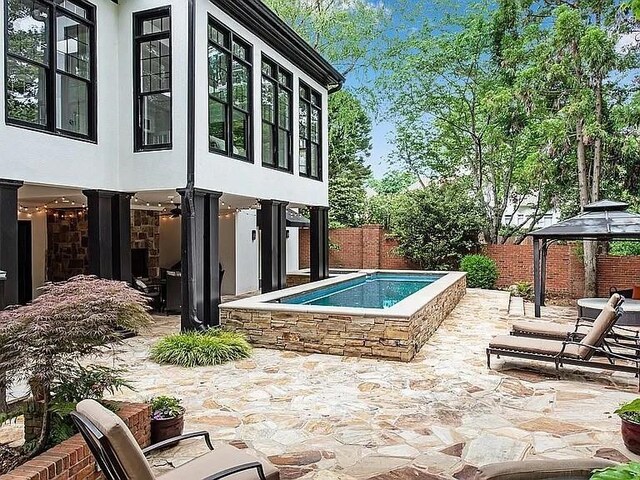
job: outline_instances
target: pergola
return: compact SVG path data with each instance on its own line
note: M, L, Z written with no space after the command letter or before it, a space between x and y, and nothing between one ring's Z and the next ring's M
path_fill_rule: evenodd
M626 211L629 205L623 202L607 200L602 200L586 206L581 214L558 223L535 231L528 235L533 236L534 273L535 317L541 317L541 306L545 304L545 288L547 255L549 246L559 241L593 240L598 241L631 240L640 240L640 215Z

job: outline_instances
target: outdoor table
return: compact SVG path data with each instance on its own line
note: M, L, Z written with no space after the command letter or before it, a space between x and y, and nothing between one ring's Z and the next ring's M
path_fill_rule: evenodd
M577 301L578 307L578 314L580 317L595 318L599 315L603 308L609 300L608 298L582 298ZM626 299L622 306L624 312L618 323L619 325L628 326L640 326L640 300Z

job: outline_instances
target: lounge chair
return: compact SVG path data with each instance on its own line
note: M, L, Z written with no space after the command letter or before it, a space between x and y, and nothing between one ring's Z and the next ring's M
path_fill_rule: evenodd
M639 347L613 342L607 339L612 335L612 328L623 313L621 306L615 309L606 304L601 313L594 321L580 341L568 339L562 341L509 335L495 336L486 351L487 355L487 366L491 368L491 355L512 357L549 362L554 362L557 371L564 364L634 373L640 379L640 359L637 354ZM605 358L607 362L591 360L596 353Z
M606 459L588 459L536 460L513 461L486 465L480 468L473 480L549 480L553 479L562 480L572 479L577 480L589 480L594 470L615 466L617 464Z
M583 317L578 317L574 324L559 324L546 321L517 321L512 324L510 334L517 336L526 336L556 340L580 340L588 333L595 319ZM611 339L616 342L625 343L629 345L640 346L640 333L637 329L633 329L616 326L611 331ZM621 295L614 293L609 299L608 304L613 308L620 308L625 300Z
M71 413L72 418L90 449L107 480L156 480L144 455L155 450L171 445L180 440L202 436L211 451L159 477L158 480L217 480L228 477L232 480L279 480L279 471L266 461L260 461L248 453L230 446L223 446L213 449L208 432L194 432L160 442L143 450L138 445L131 432L119 417L93 400L83 400L77 405L76 412Z

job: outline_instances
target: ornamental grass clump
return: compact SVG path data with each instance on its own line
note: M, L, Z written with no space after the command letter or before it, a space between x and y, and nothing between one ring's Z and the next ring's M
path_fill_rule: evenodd
M76 276L67 281L47 284L40 289L40 295L27 305L10 307L0 312L0 391L20 382L27 382L31 389L32 402L36 410L42 412L42 433L30 451L24 453L25 460L38 454L48 445L51 431L51 413L52 401L63 385L75 381L69 373L78 372L78 364L89 355L104 352L107 347L121 341L121 329L137 331L151 324L147 297L129 286L125 282L101 279L93 276ZM98 385L102 392L112 386L121 386L120 381L104 369L89 371L85 369L80 372L83 378L99 378ZM6 412L0 416L11 417L14 412Z
M188 332L170 335L159 341L151 350L151 360L161 364L171 364L186 367L207 366L220 364L249 357L251 353L251 347L245 336L237 332L217 328L201 332Z

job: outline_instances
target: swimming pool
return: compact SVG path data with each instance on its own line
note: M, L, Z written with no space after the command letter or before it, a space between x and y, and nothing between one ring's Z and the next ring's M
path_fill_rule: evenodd
M392 307L409 296L443 277L446 274L405 274L377 272L369 275L362 276L334 285L324 287L312 291L278 299L273 302L287 304L365 308L387 309Z
M355 272L336 275L327 279L220 304L220 321L223 326L243 332L254 346L304 352L410 361L466 293L466 274L462 272L444 272L385 270L362 270Z

